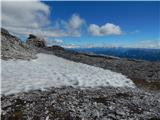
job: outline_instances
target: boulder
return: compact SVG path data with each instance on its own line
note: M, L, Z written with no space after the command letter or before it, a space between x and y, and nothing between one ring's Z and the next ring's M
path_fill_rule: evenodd
M36 36L32 34L30 34L26 42L28 44L32 46L33 46L37 47L42 48L46 46L45 40L42 38Z

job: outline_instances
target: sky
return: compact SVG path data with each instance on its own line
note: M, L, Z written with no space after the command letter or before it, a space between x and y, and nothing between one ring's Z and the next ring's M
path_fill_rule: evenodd
M136 1L129 2L103 1L91 1L87 2L83 1L73 1L67 2L59 1L45 1L13 2L2 2L2 26L8 30L13 34L18 35L22 40L26 40L28 34L34 34L45 38L48 44L51 45L55 44L70 48L77 47L116 47L151 48L160 48L160 2L156 1L154 2L144 1L140 2Z

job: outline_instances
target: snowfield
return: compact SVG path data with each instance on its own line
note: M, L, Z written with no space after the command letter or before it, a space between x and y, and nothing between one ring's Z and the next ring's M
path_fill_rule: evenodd
M52 55L46 54L41 54L38 54L38 58L33 60L28 61L22 60L12 60L4 61L6 60L1 60L2 68L2 72L1 70L2 76L2 93L5 94L9 94L27 91L30 90L38 89L42 89L42 90L48 87L59 87L64 86L83 87L81 88L90 87L108 86L121 87L135 87L134 83L129 79L125 76L119 73L113 72L109 70L104 70L104 69L88 65L71 61Z

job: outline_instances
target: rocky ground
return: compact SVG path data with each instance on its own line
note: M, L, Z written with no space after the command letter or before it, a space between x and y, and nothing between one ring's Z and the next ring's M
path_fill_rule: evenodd
M21 93L14 95L6 96L2 96L2 119L5 120L26 120L24 119L31 120L160 120L160 93L155 94L142 91L137 89L119 88L106 88L95 89L91 88L85 89L81 89L69 87L64 87L62 88L51 88L45 91L31 91L28 93Z
M25 93L20 93L13 95L1 96L1 116L2 120L64 120L121 120L119 119L128 120L160 120L160 92L159 94L160 86L160 62L153 62L132 60L110 57L111 56L106 57L75 52L66 50L58 46L50 47L43 46L46 45L36 37L32 35L28 39L29 44L25 43L21 42L18 38L10 34L5 29L1 29L1 58L6 60L7 59L23 59L28 60L36 57L36 53L40 52L49 54L53 54L63 58L83 63L100 67L122 73L127 76L134 81L139 88L132 89L130 88L118 88L108 87L96 89L97 88L90 88L84 89L68 87L56 88L50 88L45 91L36 90ZM31 43L33 43L35 47L28 45ZM151 92L151 89L156 90ZM38 43L37 40L32 39L38 39Z

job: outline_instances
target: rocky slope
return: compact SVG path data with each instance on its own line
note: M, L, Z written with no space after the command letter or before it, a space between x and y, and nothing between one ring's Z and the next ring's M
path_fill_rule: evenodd
M36 50L30 48L30 46L23 42L18 38L17 37L12 35L6 30L2 28L1 31L1 58L4 59L13 59L11 58L18 59L24 59L28 60L29 59L36 58L35 53L36 55Z

